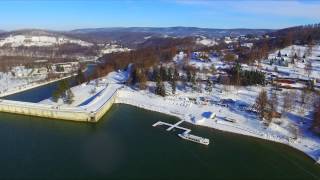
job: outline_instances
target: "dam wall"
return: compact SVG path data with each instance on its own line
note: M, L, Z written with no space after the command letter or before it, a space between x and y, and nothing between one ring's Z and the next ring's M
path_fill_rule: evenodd
M84 122L98 122L101 117L109 110L115 101L118 91L117 89L112 91L108 90L100 97L96 98L97 99L85 106L75 107L61 107L53 105L49 105L36 103L24 102L8 100L0 100L0 112L4 112L9 113L33 116L48 118L66 120Z

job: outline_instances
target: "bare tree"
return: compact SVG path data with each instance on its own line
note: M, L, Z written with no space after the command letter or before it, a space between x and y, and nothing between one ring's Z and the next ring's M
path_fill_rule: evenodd
M309 60L305 63L304 70L306 74L307 72L308 76L309 78L312 71L312 62L313 61Z
M306 54L305 52L306 56L311 56L312 54L312 50L313 46L312 43L309 43L307 48L306 49Z
M311 93L307 88L303 88L305 89L301 90L300 94L299 103L300 103L299 110L299 114L303 115L305 114L305 110L309 108L310 97L310 93Z
M299 47L296 54L297 55L297 59L300 60L301 60L301 56L302 58L301 53L301 49Z
M315 132L320 134L320 99L318 96L318 98L314 104L314 112L313 117L312 130Z
M295 139L298 139L300 136L300 131L298 126L294 124L292 124L292 123L288 125L289 133L290 131L293 137L291 138Z
M220 80L223 86L223 90L227 92L229 91L230 79L228 76L220 76Z
M255 107L262 121L265 118L267 110L268 100L267 93L263 88L262 90L257 97L255 103Z
M277 112L278 104L279 101L278 98L277 92L274 90L271 91L271 96L269 101L269 105L270 107L271 113L276 112Z
M290 52L291 63L294 64L295 64L295 49L293 45Z
M226 53L223 58L225 61L230 62L234 62L236 60L236 56L234 54L230 53Z
M294 100L293 99L294 95L293 97L292 94L288 92L284 92L283 95L283 102L282 109L282 113L285 113L291 111L293 104Z

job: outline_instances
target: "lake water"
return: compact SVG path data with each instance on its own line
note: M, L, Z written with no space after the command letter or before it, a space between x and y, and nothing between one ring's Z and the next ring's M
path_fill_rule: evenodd
M167 132L164 127L152 127L152 124L160 120L171 123L178 121L177 118L158 113L147 111L126 105L114 105L111 109L97 124L79 123L0 113L0 178L22 178L57 179L61 178L108 179L269 179L294 179L305 180L320 179L320 166L315 164L312 160L302 153L284 145L234 134L226 133L207 128L185 124L181 126L191 128L193 134L209 138L211 142L210 146L205 146L180 139L175 132Z

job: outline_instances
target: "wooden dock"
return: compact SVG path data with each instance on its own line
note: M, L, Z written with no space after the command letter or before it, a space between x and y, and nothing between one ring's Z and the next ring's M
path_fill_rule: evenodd
M191 141L202 144L208 145L209 143L209 139L204 138L190 134L191 130L180 126L178 126L184 122L184 120L181 120L174 124L172 124L160 121L157 122L152 125L154 127L161 125L164 125L169 126L166 130L166 131L170 131L174 129L174 128L179 129L185 131L182 133L177 135L183 139ZM189 138L190 137L192 138Z
M180 129L186 131L183 133L187 133L191 132L191 130L180 126L178 125L180 124L185 121L183 120L180 121L175 124L172 124L160 121L159 121L152 125L154 127L158 126L159 125L165 125L170 127L166 129L168 130L166 131L169 131L175 128Z

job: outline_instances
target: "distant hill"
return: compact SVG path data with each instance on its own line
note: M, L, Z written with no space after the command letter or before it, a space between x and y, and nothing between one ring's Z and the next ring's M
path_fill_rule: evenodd
M57 31L46 30L40 29L19 29L21 30L7 31L1 31L0 29L0 37L2 37L3 38L12 35L10 36L20 35L37 36L60 36L64 35L63 32Z
M274 31L270 29L216 29L208 28L186 27L133 27L129 27L127 28L102 28L82 29L72 30L71 33L79 34L98 33L105 32L103 33L110 32L130 32L149 33L161 35L173 36L177 37L194 36L205 36L210 38L214 37L233 36L243 35L250 34L260 35L268 33Z
M268 33L268 35L275 37L283 41L285 41L289 43L302 44L307 44L316 42L320 42L320 23L316 24L312 24L301 26L291 27L282 29L272 32Z
M77 38L88 41L93 42L101 43L102 42L115 40L116 41L122 41L130 43L136 43L140 41L143 41L151 37L179 37L200 36L204 36L208 38L217 38L225 36L236 36L250 34L257 35L261 35L269 33L274 32L274 30L268 29L214 29L208 28L186 27L130 27L126 28L118 27L113 28L97 28L79 29L68 31L57 31L38 29L24 29L12 31L0 31L0 38L6 37L10 35L18 35L41 36L65 36L71 38Z
M79 29L68 31L57 31L41 29L24 29L12 31L8 31L0 32L0 56L21 56L54 57L73 57L89 55L95 55L99 48L96 44L107 43L114 41L119 44L132 48L154 46L164 46L169 43L178 43L181 47L184 43L189 44L193 37L199 36L203 36L207 38L217 38L225 36L234 36L250 34L256 35L260 35L272 32L274 30L264 29L212 29L208 28L186 27L137 27L117 28L97 28ZM181 41L173 39L178 37L179 38L191 37L191 39L185 39Z
M120 28L114 27L116 28L100 28L78 29L67 32L70 34L78 38L88 41L93 41L101 43L103 41L112 41L112 40L120 42L125 45L131 47L144 42L149 38L174 37L182 37L199 36L203 36L209 38L219 38L225 36L235 36L251 34L256 35L261 35L272 32L275 30L265 29L214 29L208 28L186 27L130 27L126 28L118 27Z
M8 56L12 57L17 56L22 57L57 58L75 58L81 56L92 56L96 55L96 49L95 44L90 42L84 41L66 33L65 32L45 30L33 29L22 29L24 30L9 31L0 33L0 56Z
M118 30L112 31L99 31L92 30L88 31L73 31L66 33L72 36L86 41L98 43L103 43L113 41L117 41L117 42L130 47L134 46L145 41L147 37L158 37L162 35L154 33L148 32L140 32L120 31L116 31Z

